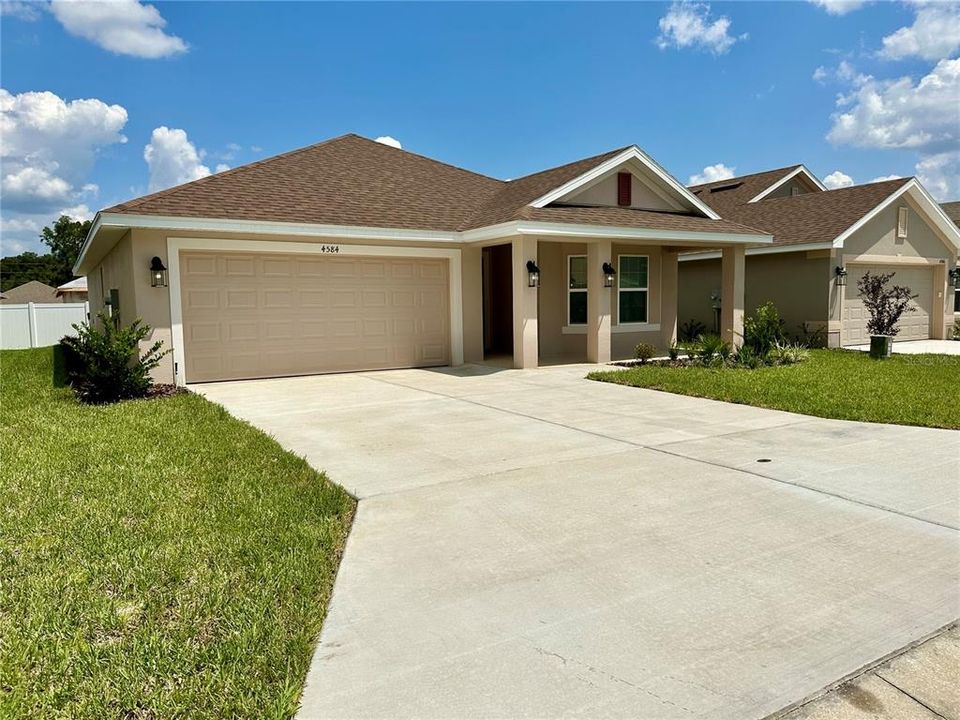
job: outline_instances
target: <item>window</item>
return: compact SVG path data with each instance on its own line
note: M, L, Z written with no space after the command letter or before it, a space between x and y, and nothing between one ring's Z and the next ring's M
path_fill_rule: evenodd
M587 259L585 255L570 255L568 259L568 325L585 325L587 321Z
M908 207L900 207L898 211L897 238L902 239L907 237L908 215Z
M648 312L648 272L649 260L648 256L626 255L620 255L618 261L619 265L618 276L618 323L622 325L632 323L646 323Z
M954 312L956 313L960 313L960 287L955 289Z
M794 185L792 186L791 187L790 192L791 196L797 196L801 194L801 190L798 186Z

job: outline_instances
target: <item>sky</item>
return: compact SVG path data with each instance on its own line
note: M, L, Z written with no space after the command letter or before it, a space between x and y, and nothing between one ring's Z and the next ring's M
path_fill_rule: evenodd
M509 179L632 143L638 145L683 183L694 183L803 163L831 188L915 174L939 201L960 199L960 3L817 0L813 2L475 3L141 2L137 0L24 2L0 0L0 254L43 250L37 232L62 213L84 219L118 202L352 131L493 177Z

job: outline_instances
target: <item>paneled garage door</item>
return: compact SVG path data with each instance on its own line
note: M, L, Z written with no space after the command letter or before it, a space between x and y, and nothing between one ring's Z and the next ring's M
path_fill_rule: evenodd
M871 274L884 273L896 273L889 283L909 287L917 297L911 304L915 309L903 315L899 323L900 333L894 337L896 341L927 339L930 335L930 322L933 304L933 270L930 266L919 267L855 265L849 265L848 270L848 282L842 315L842 346L867 344L871 341L866 326L868 316L862 301L858 295L857 282L868 270Z
M180 267L186 382L194 382L363 370L446 365L449 361L449 314L448 260L442 259L224 253L182 251Z

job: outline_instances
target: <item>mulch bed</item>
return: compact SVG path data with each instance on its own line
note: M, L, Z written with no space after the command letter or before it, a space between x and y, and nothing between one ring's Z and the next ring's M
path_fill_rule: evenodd
M155 384L151 385L144 399L155 399L175 396L189 393L185 388L171 384Z

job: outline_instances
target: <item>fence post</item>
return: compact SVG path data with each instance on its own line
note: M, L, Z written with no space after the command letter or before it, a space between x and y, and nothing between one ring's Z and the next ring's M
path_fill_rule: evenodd
M30 347L33 348L38 347L38 332L35 303L30 301L28 304L28 319L30 342Z

